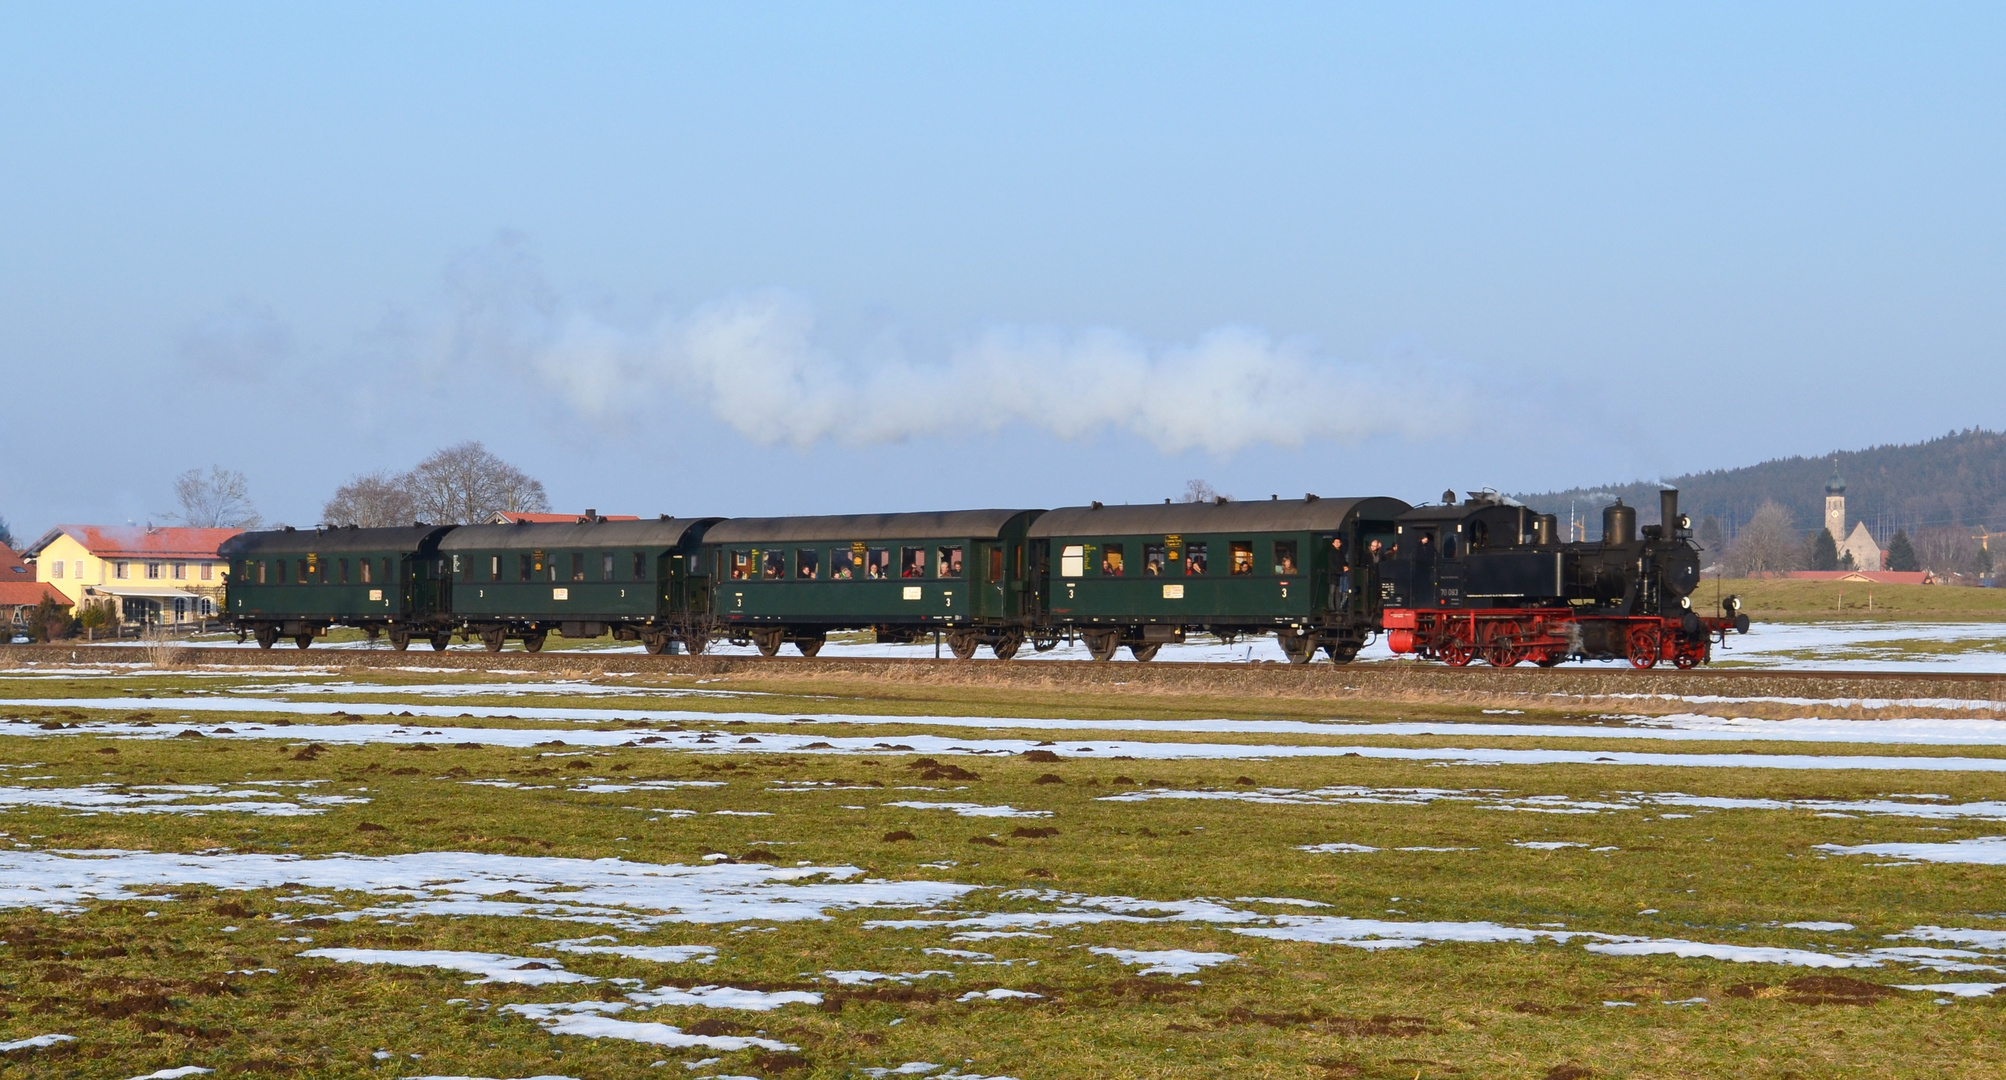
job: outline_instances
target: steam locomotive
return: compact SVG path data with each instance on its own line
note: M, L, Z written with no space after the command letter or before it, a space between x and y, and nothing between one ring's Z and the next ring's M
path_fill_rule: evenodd
M1442 505L1411 509L1396 520L1397 539L1390 557L1379 563L1380 619L1393 652L1438 659L1455 667L1480 659L1496 667L1528 661L1548 667L1568 659L1625 659L1640 669L1666 661L1683 670L1708 661L1713 640L1729 631L1745 633L1750 625L1737 597L1727 597L1716 615L1702 615L1693 605L1702 572L1689 518L1679 512L1677 490L1662 490L1660 524L1638 528L1635 508L1618 503L1604 509L1601 540L1565 543L1556 538L1557 518L1506 503L1487 493L1473 493L1460 505L1446 492Z

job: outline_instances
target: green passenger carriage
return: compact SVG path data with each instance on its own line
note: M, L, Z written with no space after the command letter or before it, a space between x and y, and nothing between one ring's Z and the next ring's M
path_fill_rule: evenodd
M372 638L386 631L396 649L406 649L414 635L429 637L434 649L444 649L448 641L449 583L441 579L437 545L450 526L418 526L389 528L321 528L310 531L288 528L239 534L222 544L218 553L230 566L225 599L227 614L241 633L252 633L261 648L270 648L282 636L291 637L302 650L334 624L363 628Z
M1320 647L1337 663L1351 660L1377 626L1374 543L1389 549L1395 533L1394 520L1409 504L1392 498L1306 498L1301 500L1072 507L1047 511L1027 530L1030 541L1043 547L1049 562L1046 620L1050 626L1081 635L1095 659L1108 660L1125 644L1139 661L1152 658L1163 643L1182 642L1189 631L1209 631L1228 643L1243 634L1274 632L1291 663L1308 662Z
M609 520L595 516L568 523L525 523L460 526L440 541L439 550L453 583L452 624L465 635L478 637L489 651L499 651L509 638L519 639L527 651L539 652L552 629L567 638L596 638L611 632L616 639L642 641L650 653L665 653L675 641L701 652L708 639L706 590L698 557L702 534L717 518L672 518L665 515L653 521Z
M753 643L769 657L790 641L804 655L815 655L831 631L872 629L883 642L911 642L930 632L942 633L957 657L968 658L984 643L1000 658L1013 657L1034 626L1040 605L1038 566L1025 533L1039 512L1034 510L994 509L927 513L727 519L711 527L703 539L716 623L732 641Z

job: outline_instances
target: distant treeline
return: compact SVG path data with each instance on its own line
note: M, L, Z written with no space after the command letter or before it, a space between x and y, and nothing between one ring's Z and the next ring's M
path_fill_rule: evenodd
M1585 521L1589 539L1600 536L1600 509L1618 498L1637 507L1640 525L1658 521L1658 489L1665 484L1681 490L1681 508L1697 524L1712 516L1730 539L1767 499L1785 507L1798 530L1815 530L1822 524L1824 488L1836 465L1847 486L1847 522L1864 521L1883 546L1898 529L1913 535L1956 528L2006 530L2006 434L1973 428L1917 444L1883 446L1816 457L1792 457L1744 467L1620 485L1514 496L1533 508L1558 515L1564 531L1571 511Z

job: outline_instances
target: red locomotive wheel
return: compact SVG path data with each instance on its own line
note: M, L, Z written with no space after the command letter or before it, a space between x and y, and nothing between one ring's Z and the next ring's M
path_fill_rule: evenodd
M1662 650L1660 634L1654 626L1637 626L1632 629L1629 636L1629 647L1628 658L1633 667L1641 670L1652 668L1660 659Z
M1484 658L1492 667L1513 667L1524 659L1526 650L1516 644L1514 640L1515 636L1510 625L1503 623L1494 623L1485 628L1483 636L1485 643Z
M1466 667L1475 657L1476 651L1469 627L1465 625L1456 625L1446 631L1447 641L1440 649L1440 656L1444 663L1453 667Z
M1676 648L1674 659L1675 666L1681 670L1689 670L1707 661L1708 642L1680 642Z

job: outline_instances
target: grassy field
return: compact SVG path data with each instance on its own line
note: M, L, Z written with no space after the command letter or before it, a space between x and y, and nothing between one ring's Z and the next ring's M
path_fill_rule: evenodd
M591 696L607 679L509 694L507 677L368 673L369 684L294 700L508 707L512 715L406 719L409 730L530 728L537 746L313 742L280 725L361 724L364 718L174 708L276 681L309 686L338 676L133 672L71 678L1 678L0 834L0 1044L58 1033L74 1040L0 1052L0 1076L128 1077L192 1064L230 1075L852 1077L905 1068L899 1075L1049 1077L1654 1077L1997 1076L2006 1070L1999 1000L1890 989L1893 985L1995 980L2006 959L1968 941L1899 937L1923 926L2000 932L2000 867L1842 854L1825 846L1972 840L2006 831L1996 817L1859 808L1980 803L1999 797L1998 772L1530 765L1463 767L1365 757L1092 760L1077 733L1011 726L1008 716L1234 716L1219 699L1189 702L939 688L918 696L845 685L661 680L662 695ZM1138 746L1233 742L1539 748L1563 742L1469 731L1465 737L1125 731ZM715 719L653 724L553 722L535 714L554 705L711 711ZM997 715L993 728L796 722L796 711ZM1753 751L1998 759L2002 748L1785 743ZM1615 728L1563 745L1600 752L1747 753L1750 743L1652 743ZM1466 703L1358 702L1359 718L1499 721ZM1621 953L1670 943L1792 951L1786 963ZM968 751L1011 736L1051 746L1004 754L908 752L901 739L966 739ZM871 754L763 750L781 735L879 740ZM1608 723L1592 710L1526 697L1513 722ZM35 706L33 698L150 695L145 710ZM1957 949L1972 971L1923 970L1887 948ZM582 948L701 946L714 954L577 952ZM586 734L615 732L625 744L582 746ZM667 697L697 688L746 696ZM446 689L394 695L397 682Z
M1905 620L1957 621L2006 621L2006 590L1932 585L1889 585L1784 579L1722 579L1717 583L1709 577L1695 594L1695 607L1709 614L1714 610L1716 593L1741 595L1745 612L1754 621Z

